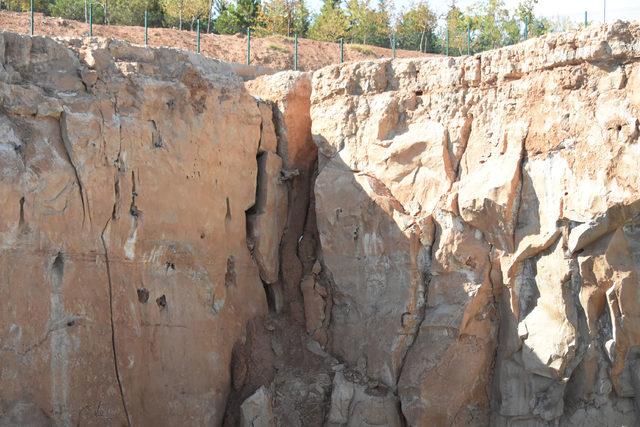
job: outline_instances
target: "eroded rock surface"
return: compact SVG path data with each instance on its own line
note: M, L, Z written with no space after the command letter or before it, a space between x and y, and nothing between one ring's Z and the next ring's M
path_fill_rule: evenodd
M19 425L40 419L54 425L216 425L222 421L229 391L232 346L243 337L246 321L268 312L263 286L245 240L245 212L255 204L261 112L238 78L223 64L190 54L167 49L146 49L114 41L94 40L58 42L49 39L0 33L0 194L4 204L0 218L0 363L1 367L0 416Z
M331 66L314 73L311 113L313 134L320 151L320 171L315 185L323 266L331 280L332 304L328 351L396 392L408 425L629 425L637 423L632 398L640 395L636 373L640 330L636 324L640 240L636 238L638 225L640 134L640 26L618 22L609 26L547 36L472 57L365 62Z
M548 36L472 57L387 60L336 65L313 73L284 72L243 83L227 65L175 50L142 48L100 39L55 41L0 32L0 195L5 203L0 218L0 424L69 425L459 426L635 426L640 418L640 311L638 275L640 267L640 26L619 23Z

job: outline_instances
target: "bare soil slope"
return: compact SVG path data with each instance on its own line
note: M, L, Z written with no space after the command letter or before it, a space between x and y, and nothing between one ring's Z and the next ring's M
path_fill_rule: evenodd
M264 66L277 70L293 69L294 44L292 39L281 36L272 36L263 38L251 37L251 64ZM201 52L207 56L230 62L241 63L246 62L246 35L216 35L202 33L201 38ZM299 38L299 68L304 71L316 69L339 62L339 44ZM36 14L35 23L35 35L68 37L88 36L88 25L82 22L51 17L46 17L41 14ZM150 46L165 46L188 50L196 50L196 31L158 28L150 28L148 34ZM93 25L93 36L122 39L137 44L144 44L144 28L132 26ZM353 61L385 57L389 57L393 54L390 49L358 45L345 45L345 61ZM3 11L0 14L0 30L25 34L29 32L29 14ZM397 50L397 57L425 56L429 55L413 51Z

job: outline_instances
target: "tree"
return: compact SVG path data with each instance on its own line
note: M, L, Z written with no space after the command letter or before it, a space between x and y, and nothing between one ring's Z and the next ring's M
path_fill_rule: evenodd
M467 29L471 24L471 18L463 13L460 8L456 5L455 1L452 1L445 18L445 22L446 24L443 36L446 44L447 34L448 32L449 52L451 54L463 54L466 50L468 42L467 37Z
M269 0L262 3L259 11L256 24L261 34L279 34L288 36L292 36L294 33L303 36L306 34L309 26L309 13L303 0Z
M30 11L30 0L0 0L0 9L5 9L13 11L22 12ZM48 13L50 8L51 0L34 0L34 10L38 12Z
M425 1L420 1L401 14L396 24L396 36L400 47L417 50L425 52L432 48L437 24L437 17Z
M474 43L477 50L481 51L496 48L504 45L505 35L503 23L509 18L509 12L504 6L503 0L488 0L485 2L480 2L473 8L481 12L474 17L476 31L476 35Z
M522 0L519 4L516 10L516 14L523 23L528 17L529 21L529 37L537 37L551 31L552 27L551 21L546 18L536 17L534 13L534 10L539 0Z
M235 3L228 3L224 0L217 0L216 5L217 17L214 21L214 27L216 32L222 34L232 34L245 31L250 28L254 28L257 22L257 18L260 10L260 4L259 0L239 0Z
M364 44L371 44L388 46L390 30L389 26L389 16L386 10L386 3L382 2L377 11L369 6L369 0L348 0L346 11L346 15L349 22L348 34L349 38L352 42L360 42Z
M165 14L165 19L171 23L177 23L180 30L182 30L184 21L190 21L192 30L196 19L204 19L209 16L208 10L209 4L209 0L161 0L162 8Z
M315 19L308 33L312 39L328 41L337 41L342 38L345 38L348 34L349 22L344 12L340 6L339 0L324 0L319 14Z

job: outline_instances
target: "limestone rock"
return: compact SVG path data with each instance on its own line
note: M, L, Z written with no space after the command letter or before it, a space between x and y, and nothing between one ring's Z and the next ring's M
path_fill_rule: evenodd
M400 427L402 424L398 409L397 399L389 391L349 381L342 372L337 372L334 377L331 398L331 406L328 418L327 426L332 427L344 426L348 427L365 426L377 426Z
M273 120L277 136L277 154L282 158L283 166L282 178L287 188L287 213L284 232L280 244L280 256L281 264L280 281L272 286L275 291L275 298L282 301L282 308L293 315L297 321L304 322L304 309L300 285L304 276L310 273L315 259L317 236L315 221L315 210L312 191L317 157L317 150L311 136L310 102L311 90L311 79L310 74L290 71L260 77L245 84L247 89L253 95L273 104Z
M326 330L323 329L325 318L325 311L326 305L325 298L328 296L327 291L322 285L316 282L314 276L308 275L301 281L301 287L304 303L306 326L307 333L311 335L322 344L326 344Z
M255 204L260 123L260 111L240 80L222 63L171 49L148 49L96 38L64 41L2 33L0 37L4 58L0 73L0 195L5 202L0 217L0 298L0 356L2 368L1 412L21 423L47 418L46 424L64 425L221 424L231 381L229 369L233 344L242 338L247 321L268 311L262 284L246 244L245 211ZM95 72L93 84L85 86L80 78ZM24 416L26 407L33 417Z
M271 102L260 100L258 100L258 105L262 119L261 126L260 144L259 149L262 152L267 151L275 153L277 152L277 142L276 133L273 120L273 106Z
M241 406L241 414L240 425L243 427L275 427L276 425L272 405L272 399L271 394L268 389L262 386L251 396L244 401Z
M324 274L332 279L331 350L350 365L361 363L367 374L397 389L409 425L576 425L587 420L602 420L593 413L601 408L614 419L637 424L630 398L638 395L634 371L638 354L637 301L634 290L640 257L635 255L640 176L636 163L640 155L640 99L636 94L640 78L640 26L619 22L573 32L548 35L474 57L383 60L330 66L313 73L311 112L313 136L320 153L316 195ZM435 232L429 232L424 221L433 225Z
M272 152L266 152L258 156L258 175L256 201L254 206L248 211L247 220L248 239L253 255L257 262L262 280L270 285L278 280L280 268L279 246L284 231L287 214L287 193L285 185L281 181L282 159L276 154Z

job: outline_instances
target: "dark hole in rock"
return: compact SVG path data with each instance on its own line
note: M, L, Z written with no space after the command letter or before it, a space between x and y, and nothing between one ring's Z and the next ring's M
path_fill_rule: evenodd
M75 325L75 320L71 320L67 322L66 325L70 327Z
M226 287L235 286L236 282L235 261L234 255L230 255L227 260L227 267L225 275L225 285Z
M422 90L418 90L414 92L416 96L421 96L423 95L423 91Z
M53 262L52 267L53 272L57 275L58 279L62 278L62 277L64 273L64 261L62 252L58 252L58 253Z
M616 126L616 129L618 132L622 130L622 124L621 126L620 124Z
M164 308L167 306L167 302L166 297L164 294L157 298L156 301L157 305L162 308Z
M25 196L21 197L19 203L20 209L19 220L19 224L20 226L24 225L25 219L24 211L25 197L23 197Z
M149 290L145 288L140 288L138 289L137 290L137 294L139 302L143 303L147 303L149 298Z
M166 265L166 269L168 270L170 269L175 271L176 267L175 268L175 263L168 261L164 264Z

